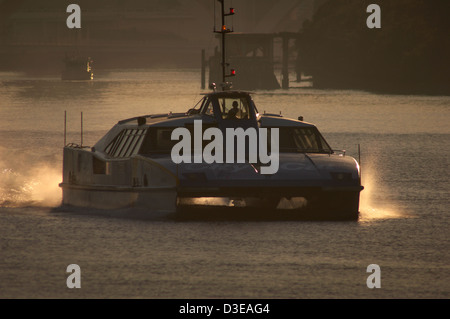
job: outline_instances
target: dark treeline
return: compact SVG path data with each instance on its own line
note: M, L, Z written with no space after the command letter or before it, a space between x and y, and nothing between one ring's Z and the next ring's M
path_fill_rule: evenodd
M429 94L450 94L450 13L450 0L329 0L321 6L314 17L313 22L307 21L304 26L299 48L299 66L303 72L313 76L315 88L343 88L360 89L390 93ZM367 17L371 14L366 12L367 6L373 2L381 7L381 29L369 29L366 24Z

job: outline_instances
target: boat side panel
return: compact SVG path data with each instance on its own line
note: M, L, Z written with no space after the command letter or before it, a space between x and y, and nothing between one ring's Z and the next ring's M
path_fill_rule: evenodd
M138 191L132 188L124 189L113 188L107 189L103 189L99 187L76 187L69 185L62 185L63 191L63 204L79 207L85 207L97 209L111 209L134 208L145 209L150 213L162 212L171 213L176 212L177 194L175 189L153 189L149 188Z
M145 157L137 157L122 159L107 159L100 153L81 148L65 147L64 154L63 182L59 185L63 188L63 204L84 207L89 207L103 209L114 209L130 207L144 208L153 211L168 211L172 212L176 210L177 190L176 192L177 179L169 170L157 163Z
M90 185L97 184L121 186L127 186L131 185L131 162L126 159L111 160L107 161L103 158L96 155L96 153L84 148L64 147L63 172L63 183L83 185ZM94 162L95 160L104 165L104 170L98 173L94 173Z

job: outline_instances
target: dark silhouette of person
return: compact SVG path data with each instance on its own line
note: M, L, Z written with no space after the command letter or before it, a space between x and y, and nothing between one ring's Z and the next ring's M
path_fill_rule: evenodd
M237 101L233 101L232 106L234 107L228 112L227 117L227 119L237 119L237 114L239 110L238 109L238 103Z

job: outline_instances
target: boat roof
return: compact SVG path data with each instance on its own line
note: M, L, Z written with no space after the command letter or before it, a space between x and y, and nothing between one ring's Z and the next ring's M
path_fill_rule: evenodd
M240 96L244 95L251 96L251 94L254 94L254 92L239 90L226 90L224 91L216 91L204 93L202 93L202 95L215 96L219 96L217 97L224 96L228 96L232 95L236 96Z
M187 123L192 123L196 120L202 120L207 123L211 123L216 122L214 118L210 116L201 114L189 115L185 113L170 113L168 114L157 114L140 116L119 121L117 124L127 126L138 127L136 126L148 127L152 126L157 127L178 127L183 126ZM258 121L262 127L290 127L294 126L305 127L311 127L315 126L314 124L289 118L286 118L280 115L270 114L260 114ZM145 119L145 124L140 124L141 119Z
M137 126L148 127L152 126L157 127L179 127L183 126L187 123L192 123L196 120L201 120L206 123L214 123L215 121L214 117L208 115L202 114L175 113L170 112L168 113L146 115L134 117L122 120L116 124L121 125L132 126L134 129ZM273 114L265 113L263 114L258 114L258 121L262 127L290 127L294 126L309 127L315 126L313 124L302 121L284 117L280 114ZM251 99L251 92L247 91L233 90L225 91L217 91L205 93L203 95L216 98L227 97L240 97L247 96Z

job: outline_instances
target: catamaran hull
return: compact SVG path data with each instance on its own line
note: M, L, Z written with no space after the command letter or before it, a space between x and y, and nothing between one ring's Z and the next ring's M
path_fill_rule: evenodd
M358 219L359 193L364 188L360 185L357 165L354 159L327 155L280 154L280 170L274 175L260 175L250 163L232 164L191 164L175 165L168 156L153 158L137 155L127 159L111 160L104 158L96 151L78 147L65 147L64 152L64 168L63 181L60 185L63 191L63 205L108 210L136 208L144 210L149 216L173 215L175 213L183 217L198 216L236 218L259 217L325 219Z
M177 207L177 194L174 189L166 188L142 188L138 189L129 187L86 186L64 184L60 184L63 191L63 199L62 204L73 206L107 210L111 210L127 208L142 208L148 210L148 213L152 213L160 215L166 213L172 213L176 211Z
M359 207L360 191L319 190L315 189L310 191L297 193L297 196L285 197L275 192L271 195L263 197L226 197L225 199L229 200L229 204L222 203L218 200L224 197L208 197L204 200L196 198L182 198L186 200L178 200L178 212L180 218L203 218L210 219L212 218L270 220L274 219L291 220L303 219L312 220L357 220L359 217ZM206 205L200 203L206 200Z
M82 207L105 210L127 209L132 208L144 210L148 216L161 217L173 216L183 219L263 219L267 220L274 219L357 220L359 215L359 191L320 190L316 189L298 193L292 197L285 197L275 194L263 197L243 197L239 198L234 196L226 197L222 196L210 197L187 197L187 193L179 193L176 189L166 188L141 188L67 185L62 183L63 197L63 205Z

